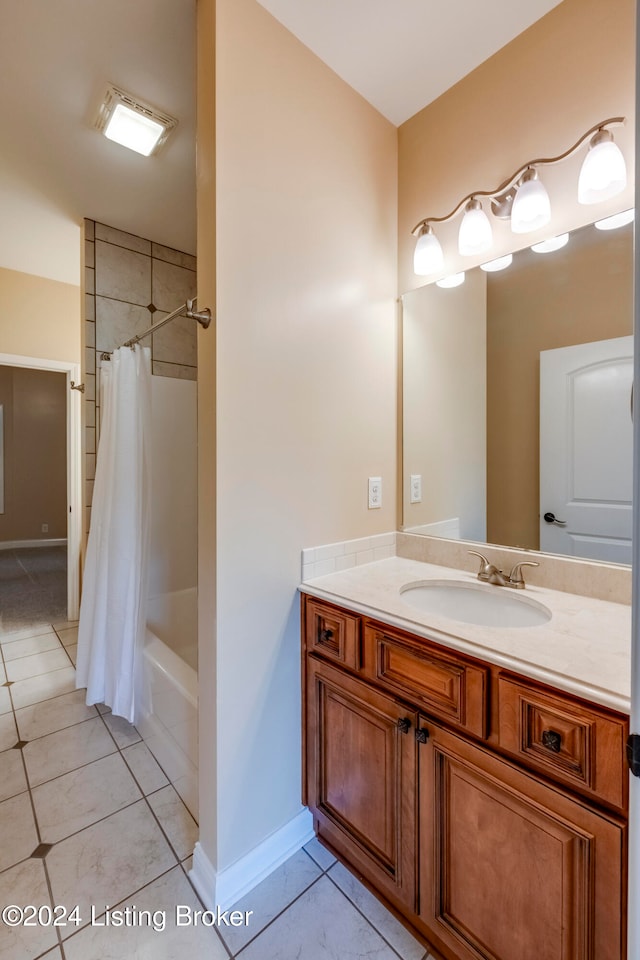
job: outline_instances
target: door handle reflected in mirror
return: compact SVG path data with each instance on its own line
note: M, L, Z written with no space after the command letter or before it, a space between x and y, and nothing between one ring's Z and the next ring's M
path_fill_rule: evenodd
M564 526L568 522L560 520L556 518L554 513L550 512L545 513L543 518L546 523L560 525Z

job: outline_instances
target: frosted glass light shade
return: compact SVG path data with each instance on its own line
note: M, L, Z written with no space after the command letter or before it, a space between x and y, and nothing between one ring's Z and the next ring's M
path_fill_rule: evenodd
M606 231L616 229L631 223L635 217L635 210L632 208L630 209L595 222L594 225L596 229Z
M472 256L485 252L491 248L493 240L491 224L479 201L473 199L467 204L460 227L458 239L458 249L460 254L464 256Z
M486 272L498 272L509 267L513 260L513 254L508 254L506 255L480 265L481 269Z
M526 179L518 187L513 204L511 216L511 227L513 233L520 234L530 232L541 228L549 223L551 218L551 209L549 196L544 186L533 170L530 176L525 175Z
M567 245L569 238L569 233L564 233L532 245L531 250L536 253L548 253L553 252Z
M627 181L626 168L624 157L609 131L601 131L591 140L591 146L585 158L581 168L578 184L578 199L581 204L591 204L606 200L620 193L626 186Z
M444 258L442 248L430 225L424 225L418 238L414 252L414 274L421 276L425 276L440 271L444 265Z
M442 288L454 288L464 283L465 279L465 275L464 271L459 273L448 276L436 281L436 285Z

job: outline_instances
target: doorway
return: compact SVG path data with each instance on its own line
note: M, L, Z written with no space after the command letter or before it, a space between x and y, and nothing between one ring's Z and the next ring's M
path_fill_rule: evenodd
M82 533L81 506L81 414L79 393L70 387L79 377L79 364L13 355L0 354L0 404L3 408L3 512L0 516L0 599L0 616L3 630L20 629L20 618L48 622L77 619L79 607L80 548Z

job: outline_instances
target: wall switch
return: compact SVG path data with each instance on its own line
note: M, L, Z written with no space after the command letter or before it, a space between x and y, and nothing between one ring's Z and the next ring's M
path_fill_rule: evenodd
M368 509L377 509L382 507L382 477L369 477L368 482Z
M421 475L410 475L410 503L420 503L422 500L422 479Z
M42 523L41 528L41 532L44 533L48 533L49 531L49 527L48 523Z

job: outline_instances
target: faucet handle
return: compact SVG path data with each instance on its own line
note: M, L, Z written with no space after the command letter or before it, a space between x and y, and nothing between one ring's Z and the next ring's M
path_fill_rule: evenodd
M490 573L490 568L493 566L489 560L485 556L480 553L473 551L468 551L469 554L475 556L479 558L481 562L480 568L478 572L478 576L486 576Z
M521 570L522 567L526 566L537 567L541 564L537 562L529 561L523 561L514 565L508 579L510 584L515 587L521 589L525 587L525 582Z

